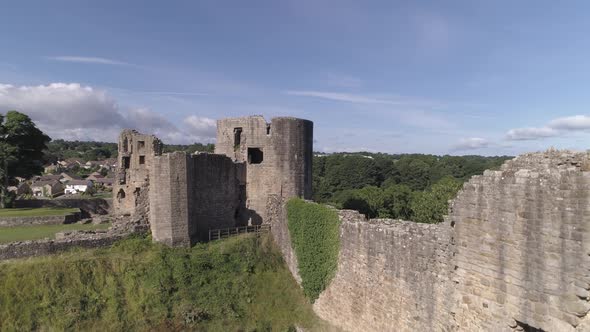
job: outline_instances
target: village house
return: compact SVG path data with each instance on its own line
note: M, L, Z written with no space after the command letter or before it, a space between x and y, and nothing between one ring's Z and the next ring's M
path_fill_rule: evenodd
M62 175L60 174L52 175L54 174L49 174L45 175L39 176L34 176L32 179L33 182L44 181L59 181L62 179Z
M88 170L96 167L100 167L100 162L96 161L87 161L87 162L81 165L81 167Z
M87 179L92 181L96 181L96 180L104 178L104 176L98 172L94 172L88 176Z
M60 181L63 183L65 183L69 181L76 180L80 180L82 179L78 177L64 172L64 173L59 174L61 175L61 177Z
M64 193L64 187L62 183L57 180L40 180L35 182L31 185L31 189L33 196L38 197L42 197L51 198L56 197Z
M83 193L93 187L93 185L92 181L88 180L71 180L66 183L65 188L65 194L74 194Z
M30 194L32 194L31 188L29 184L25 182L24 182L22 183L21 183L17 186L11 186L7 188L9 192L13 192L18 196Z
M117 159L115 158L109 158L99 162L99 165L101 169L105 169L108 171L115 171L116 169L117 163Z
M52 164L50 165L44 166L44 173L48 174L52 174L57 172L59 171L59 167L58 164Z

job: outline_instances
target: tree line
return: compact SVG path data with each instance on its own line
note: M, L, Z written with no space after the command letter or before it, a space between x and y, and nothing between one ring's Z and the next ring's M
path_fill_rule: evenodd
M440 222L447 209L447 201L455 196L464 181L477 174L482 174L484 170L497 168L510 157L454 156L443 156L416 154L392 155L388 154L359 152L355 153L324 155L316 154L313 159L313 198L316 202L332 204L339 208L355 209L370 217L397 218L422 222ZM7 194L6 189L10 179L18 176L27 178L42 173L44 164L70 158L77 158L87 161L117 157L117 143L55 140L43 133L27 115L14 111L10 111L0 115L0 174L2 178L0 194L0 205L4 206ZM199 151L213 152L214 144L195 143L188 145L165 145L164 152L181 151L192 153Z
M117 143L107 142L83 141L68 141L61 139L57 139L47 143L47 148L44 152L44 164L51 164L60 160L75 159L79 159L83 161L98 161L117 157L118 153L118 148ZM214 148L214 144L193 143L185 145L164 145L164 152L183 151L190 153L194 153L198 151L213 152Z
M393 155L378 153L355 153L324 155L315 155L313 162L313 201L331 204L339 208L354 209L371 218L395 218L430 223L441 222L447 210L448 200L453 198L466 180L477 174L482 174L484 170L497 168L510 157L454 156L443 156L416 154Z

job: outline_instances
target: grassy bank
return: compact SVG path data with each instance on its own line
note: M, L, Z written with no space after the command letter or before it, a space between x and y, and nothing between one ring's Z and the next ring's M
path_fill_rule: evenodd
M110 249L83 250L52 256L0 263L0 330L192 330L215 331L283 331L294 330L294 325L309 327L317 322L308 302L288 271L278 253L267 236L258 239L250 236L243 236L187 249L169 249L143 238L122 240Z
M83 230L88 230L107 229L111 224L101 224L97 225L91 224L60 224L58 225L38 225L24 226L6 227L0 228L0 244L17 241L35 240L47 238L52 239L54 238L56 233L64 231Z
M0 217L21 217L54 216L65 215L76 212L79 212L80 210L76 208L59 208L50 207L46 208L10 208L0 209Z

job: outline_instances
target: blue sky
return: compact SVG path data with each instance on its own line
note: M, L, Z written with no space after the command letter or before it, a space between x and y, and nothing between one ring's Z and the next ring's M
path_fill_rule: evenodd
M54 138L113 140L123 126L157 134L169 143L208 142L214 140L214 118L257 114L269 117L288 115L311 119L315 124L315 150L328 152L360 150L403 153L511 155L553 147L586 150L589 139L590 22L587 18L590 4L580 1L561 3L553 1L463 1L441 2L411 1L103 1L5 1L0 12L0 110L17 109L27 113Z

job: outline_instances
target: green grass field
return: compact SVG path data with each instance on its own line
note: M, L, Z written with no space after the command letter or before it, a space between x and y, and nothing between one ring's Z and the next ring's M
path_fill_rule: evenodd
M37 225L27 226L5 227L0 228L0 244L17 241L35 240L39 239L48 238L54 239L56 232L75 230L84 230L107 229L111 224L102 224L98 225L88 224L61 224L59 225Z
M87 331L294 331L297 325L312 331L317 330L326 331L324 324L314 314L310 304L286 267L279 252L268 235L257 238L251 235L242 236L206 244L200 244L192 248L170 248L152 243L151 238L133 238L120 241L110 248L94 249L82 249L51 256L0 262L0 330Z
M52 216L65 215L76 212L79 212L79 209L75 208L59 208L49 207L47 208L12 208L0 209L0 217L18 217L41 216Z

